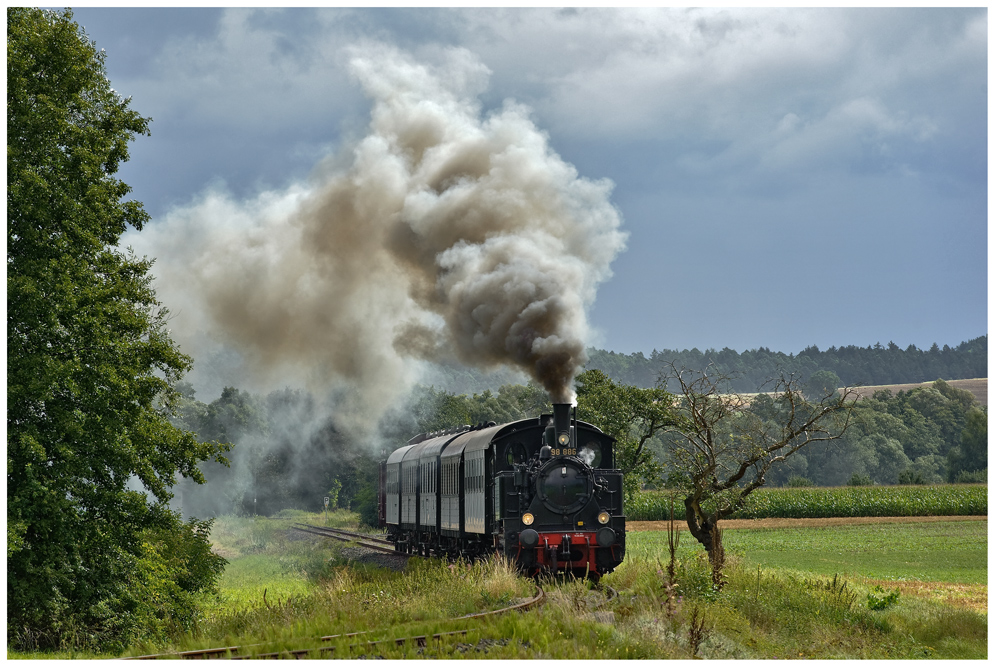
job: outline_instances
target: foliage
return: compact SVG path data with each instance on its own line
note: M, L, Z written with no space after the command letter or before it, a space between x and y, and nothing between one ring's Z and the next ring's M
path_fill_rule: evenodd
M884 589L878 584L867 596L867 605L870 610L883 610L894 605L898 600L900 593L898 589L894 589L889 593L885 593Z
M353 506L353 510L358 513L361 523L367 526L373 527L377 527L379 523L378 500L378 489L376 485L370 484L361 488L357 493L354 499Z
M873 481L868 475L859 473L854 473L848 481L847 486L868 486L873 485Z
M984 470L987 466L987 410L977 404L969 392L957 389L942 380L931 385L893 394L886 390L876 392L873 396L861 398L854 406L852 424L843 437L831 446L808 452L790 470L771 475L771 483L783 485L791 475L804 475L820 486L843 485L854 479L880 484L911 483L934 484L953 479L966 464L976 470Z
M148 134L148 122L109 86L103 58L68 12L8 8L7 234L8 400L7 429L8 637L12 645L75 646L121 643L146 630L149 614L189 620L190 609L173 598L154 609L136 586L144 560L152 557L146 531L175 535L182 524L167 508L176 473L203 482L197 462L221 455L221 446L202 442L167 421L179 398L171 387L190 366L190 359L179 353L166 330L167 316L151 286L150 261L120 252L115 246L128 224L139 230L148 218L140 203L122 200L131 188L113 176L128 157L128 143L137 134ZM179 581L176 561L160 561L156 582ZM207 587L210 579L198 578L196 586ZM146 492L128 487L133 478Z
M939 486L873 486L818 488L761 488L748 496L743 507L727 517L733 519L868 517L909 516L950 516L987 515L987 487L980 485L943 485ZM641 491L626 506L627 517L631 520L667 521L669 492ZM685 509L679 506L675 510L679 518L684 519Z
M328 507L335 510L338 506L338 499L342 486L342 484L340 480L336 478L332 482L330 487L327 492L327 496L329 500Z
M983 470L970 472L959 472L953 482L959 484L987 484L987 469Z
M489 422L504 423L535 417L553 411L548 394L537 385L530 383L526 385L502 385L495 394L489 389L474 395L457 394L422 385L416 387L405 411L413 416L413 423L407 424L408 437L421 433L434 431L458 426Z
M616 384L601 371L589 370L577 376L577 414L579 419L590 422L615 439L616 466L626 475L624 481L626 497L630 498L643 482L659 482L663 469L647 446L648 441L664 429L674 424L674 418L671 412L673 397L663 389L641 389L637 387Z
M130 584L139 599L145 602L124 618L135 627L132 635L147 641L164 641L177 633L189 631L193 628L202 594L216 592L227 561L212 552L209 537L212 522L193 519L189 523L177 525L165 530L149 529L142 533L142 551Z
M987 453L988 449L987 432L987 409L979 406L970 406L966 415L964 428L961 432L961 441L959 446L952 447L947 455L948 476L951 481L971 479L970 474L987 470Z
M200 467L210 484L206 488L182 487L184 511L210 516L218 516L232 512L244 515L270 515L287 508L314 510L323 507L323 496L334 498L334 504L347 507L361 489L376 482L376 453L368 450L367 445L339 431L334 424L334 410L320 405L310 393L286 388L261 397L233 387L225 387L220 397L207 404L196 401L192 387L181 386L184 398L181 404L179 424L197 433L201 439L217 438L232 444L230 468L207 463Z

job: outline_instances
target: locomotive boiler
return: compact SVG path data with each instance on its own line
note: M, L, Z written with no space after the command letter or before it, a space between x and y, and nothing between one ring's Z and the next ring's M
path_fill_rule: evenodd
M625 554L625 519L622 502L622 473L615 468L614 439L589 423L578 421L569 404L554 404L552 414L504 424L488 423L417 435L381 462L380 506L381 522L397 551L449 558L475 558L495 552L505 555L524 573L567 572L596 579L618 567Z

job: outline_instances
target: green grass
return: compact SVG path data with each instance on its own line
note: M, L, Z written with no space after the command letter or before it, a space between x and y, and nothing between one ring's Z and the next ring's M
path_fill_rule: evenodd
M948 485L916 486L889 486L802 488L761 488L748 496L745 507L729 517L741 519L754 518L814 518L847 517L987 515L987 485ZM631 520L665 520L669 515L670 491L646 491L638 494L634 500L626 505L627 518ZM677 518L684 518L684 505L678 496L674 507Z
M987 521L904 524L876 524L804 529L739 530L726 532L723 537L728 550L742 555L746 561L770 567L788 568L830 575L838 573L879 579L933 581L975 584L987 584Z
M693 611L705 618L704 638L696 655L709 659L830 658L987 658L987 615L914 593L900 577L953 577L959 569L950 565L962 553L971 566L959 574L977 590L986 590L986 522L858 526L851 530L741 530L724 532L729 558L726 587L716 593L702 551L684 532L678 556L679 599L674 617L666 615L663 574L668 556L664 532L629 533L625 562L603 582L619 591L619 597L605 609L612 617L595 617L590 606L598 596L585 581L546 582L547 603L539 609L476 621L454 618L480 609L497 608L533 595L534 582L516 576L507 564L495 559L474 564L412 559L401 573L347 560L347 546L285 530L293 520L322 521L321 515L275 519L219 519L215 541L231 561L218 595L205 601L203 617L194 632L176 638L169 646L133 646L130 655L237 645L255 653L320 646L320 636L367 631L365 635L331 641L337 658L436 658L458 660L473 658L577 660L692 657L687 634ZM866 597L881 578L904 587L895 604L879 611L867 608ZM467 634L419 647L413 643L368 645L367 641L467 630ZM852 573L843 578L826 576L835 566L822 567L821 557L832 548L845 549ZM36 653L9 657L85 657ZM347 522L355 519L343 513L337 520ZM922 565L908 569L913 557Z
M872 524L818 528L802 528L740 529L723 531L723 542L728 554L740 557L753 567L782 568L827 575L844 574L848 576L900 581L909 580L977 584L987 584L987 521L966 521L958 522ZM667 537L664 531L631 532L627 538L627 557L651 558L667 552ZM680 558L690 558L701 549L687 531L682 530Z

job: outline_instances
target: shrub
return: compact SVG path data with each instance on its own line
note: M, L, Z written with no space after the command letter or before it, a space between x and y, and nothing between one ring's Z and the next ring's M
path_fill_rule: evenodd
M900 594L898 588L889 593L885 593L884 589L879 585L874 587L873 591L867 595L867 605L870 610L884 610L896 603Z
M868 475L859 473L854 473L851 477L847 484L849 486L869 486L873 485L873 481Z
M377 527L379 522L377 490L374 484L366 484L359 489L353 498L351 504L351 509L359 514L361 522L371 527Z
M957 474L953 482L959 484L964 484L987 483L987 469L975 471L962 471Z
M813 482L807 478L802 476L794 475L788 479L787 486L790 488L809 487L813 487Z
M928 483L921 472L911 469L906 469L899 474L898 479L898 484L903 485L924 485Z

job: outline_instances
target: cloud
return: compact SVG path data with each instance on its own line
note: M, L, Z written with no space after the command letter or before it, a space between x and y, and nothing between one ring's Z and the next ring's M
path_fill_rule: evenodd
M984 65L986 30L983 12L835 10L798 10L643 9L639 10L584 10L569 14L535 11L514 22L503 12L470 15L501 37L474 43L502 85L511 85L505 72L523 72L534 98L525 96L561 142L596 136L600 142L656 141L690 165L710 165L720 172L730 164L799 169L848 168L857 153L864 169L875 163L879 169L901 168L905 145L918 157L924 143L962 132L963 103ZM794 117L801 121L789 139L781 120ZM924 89L956 86L948 95L923 95Z

